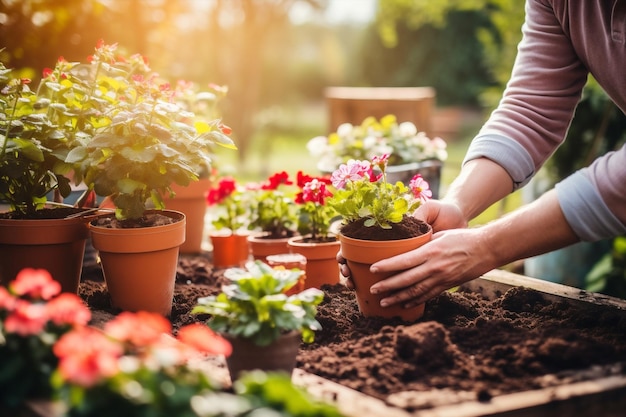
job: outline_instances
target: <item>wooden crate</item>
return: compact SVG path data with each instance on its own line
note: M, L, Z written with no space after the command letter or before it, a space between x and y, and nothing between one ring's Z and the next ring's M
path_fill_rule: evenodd
M379 118L389 114L394 114L399 122L410 121L416 125L419 131L424 131L428 135L433 134L433 115L435 104L435 90L430 87L327 87L325 91L325 97L328 108L329 124L329 132L334 132L341 123L359 124L367 117L371 116Z

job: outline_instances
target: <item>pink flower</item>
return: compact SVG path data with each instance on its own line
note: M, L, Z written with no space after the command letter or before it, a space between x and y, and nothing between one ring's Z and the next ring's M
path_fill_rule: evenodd
M146 347L155 344L160 340L163 333L171 333L171 323L164 317L155 313L141 311L136 313L128 312L123 312L110 321L105 325L104 332L108 335L120 341L129 343L138 347Z
M338 189L344 188L347 182L354 182L359 180L365 176L368 176L371 171L371 166L369 161L350 160L345 164L341 164L339 168L332 173L331 179L332 185Z
M5 328L8 333L15 333L24 336L35 335L42 332L48 320L47 310L44 304L32 304L29 302L23 300L17 299L13 310L6 319L4 325Z
M416 174L409 182L409 187L412 191L413 195L416 199L420 199L422 203L426 202L428 199L432 198L432 192L429 188L428 182L424 180L420 174Z
M88 387L95 385L102 379L113 376L119 372L118 363L118 358L122 356L124 352L121 345L111 340L98 330L90 327L81 327L76 330L63 335L53 347L53 352L59 359L58 369L62 378L66 381Z
M56 281L54 281L48 271L41 269L26 268L19 272L15 279L10 285L10 287L17 296L28 296L33 299L49 300L50 299L61 292L61 285Z
M63 293L48 302L46 306L48 315L50 320L57 325L62 325L66 324L71 325L86 325L91 318L91 312L85 305L80 297L75 294L69 293Z
M232 348L231 344L205 325L199 323L195 323L181 328L178 333L178 340L183 343L202 353L219 354L229 357L232 352Z

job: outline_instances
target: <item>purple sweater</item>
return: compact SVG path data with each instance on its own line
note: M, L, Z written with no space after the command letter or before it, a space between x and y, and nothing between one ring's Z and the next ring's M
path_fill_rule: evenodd
M626 113L626 0L526 0L526 19L512 75L499 105L470 145L465 161L481 157L489 158L505 168L518 188L526 184L563 141L590 72L622 111ZM626 145L595 160L591 165L576 172L556 185L558 199L567 221L581 240L592 241L626 234Z

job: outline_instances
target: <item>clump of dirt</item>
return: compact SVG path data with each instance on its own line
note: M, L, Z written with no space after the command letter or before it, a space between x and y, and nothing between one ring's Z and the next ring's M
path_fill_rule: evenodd
M526 288L514 287L495 300L488 300L476 293L460 291L443 293L427 303L424 317L415 323L364 317L360 314L353 292L339 284L322 286L326 298L319 307L317 317L322 326L312 344L301 344L297 366L304 370L410 411L471 399L485 401L497 395L535 389L607 374L625 374L626 367L620 365L626 356L626 312L611 307L547 301L539 292ZM195 322L204 322L209 317L189 314L198 298L217 293L225 281L222 270L213 270L208 256L181 256L178 270L171 321L175 331L183 325ZM94 312L95 320L106 320L118 312L111 310L105 285L96 271L84 273L79 292ZM415 391L424 392L418 397L410 393Z

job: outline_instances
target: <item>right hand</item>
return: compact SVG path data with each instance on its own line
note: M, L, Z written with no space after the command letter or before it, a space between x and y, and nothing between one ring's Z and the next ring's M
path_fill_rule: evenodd
M460 209L454 204L438 200L429 200L418 208L413 214L417 218L422 220L431 225L433 229L433 233L444 230L459 228L466 228L468 224L467 221L463 216ZM340 266L340 272L343 277L342 282L348 289L354 289L354 285L351 279L351 273L345 259L342 255L341 251L339 251L336 258Z

